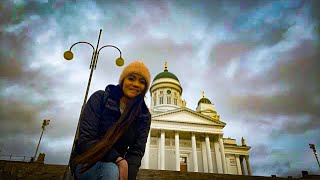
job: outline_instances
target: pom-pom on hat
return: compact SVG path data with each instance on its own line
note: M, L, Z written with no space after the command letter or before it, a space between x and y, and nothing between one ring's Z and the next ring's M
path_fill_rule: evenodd
M121 85L125 77L132 73L140 75L145 79L147 84L146 83L146 88L145 92L149 89L150 81L151 78L150 73L148 69L145 64L141 61L134 61L126 66L122 72L119 79L119 84Z

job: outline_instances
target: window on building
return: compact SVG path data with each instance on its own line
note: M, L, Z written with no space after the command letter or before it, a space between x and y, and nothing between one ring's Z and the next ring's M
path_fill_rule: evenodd
M177 92L174 92L174 96L177 96Z
M160 97L159 100L159 104L163 104L163 97Z
M167 104L171 104L171 97L167 97Z
M174 105L177 105L177 98L174 98Z
M163 91L160 91L160 95L164 94L163 93Z
M156 105L156 97L153 98L154 104L155 107Z
M156 97L156 91L154 94L154 97Z

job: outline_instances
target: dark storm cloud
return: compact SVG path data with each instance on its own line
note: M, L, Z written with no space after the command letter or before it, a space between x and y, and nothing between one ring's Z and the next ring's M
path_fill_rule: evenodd
M30 35L27 29L20 29L17 31L10 32L6 30L15 24L21 23L25 17L23 15L24 12L19 5L20 11L14 8L12 3L4 2L5 10L5 17L1 23L0 40L0 58L1 62L0 71L1 78L0 101L1 110L0 115L3 125L1 128L1 135L10 135L18 133L34 133L34 124L36 119L39 119L39 112L43 111L45 107L50 106L52 102L50 99L44 100L37 100L37 99L47 95L45 92L52 83L52 80L46 75L38 69L31 69L28 67L31 60L30 58L31 54L30 46L32 43ZM20 13L13 22L11 15L20 12Z
M151 72L154 68L155 70L151 73L154 77L158 73L164 71L164 62L168 60L169 71L174 71L174 69L181 68L182 62L193 52L193 47L191 43L178 43L168 38L160 38L158 39L148 36L145 37L140 39L138 44L132 44L124 48L126 55L129 59L135 60L136 59L140 59L147 62L150 66ZM188 70L186 69L185 73L188 73ZM178 75L182 77L184 75ZM157 54L157 56L154 55Z
M279 133L274 134L274 137L278 136L282 136L284 132L291 134L299 134L307 132L311 130L315 130L319 128L320 127L320 123L319 120L320 116L312 115L311 115L304 117L298 118L294 117L290 118L291 119L283 123L280 127L281 131L277 132Z
M289 118L288 121L283 124L281 131L284 131L288 133L302 133L309 129L315 129L320 127L320 124L318 120L320 117L319 111L320 105L319 99L320 95L320 89L319 82L320 72L317 67L320 67L320 62L318 61L320 54L315 52L310 52L309 48L314 48L306 43L302 43L303 46L292 50L292 52L288 52L287 61L278 63L276 67L259 78L252 81L248 81L248 87L250 88L258 89L251 85L264 87L267 92L273 84L286 85L288 89L281 90L277 93L272 95L264 95L250 94L231 97L229 101L231 107L238 112L244 112L263 115L278 116L309 116L305 121L292 121L296 118ZM297 53L294 55L291 53ZM264 83L259 83L260 81Z
M213 65L217 70L220 69L225 69L225 67L229 64L232 59L236 57L241 56L250 51L253 47L252 45L241 42L222 42L213 46L209 54L209 63Z
M0 51L1 69L0 73L2 77L6 77L9 80L20 79L18 78L22 76L23 69L23 65L27 63L28 60L24 58L28 53L28 51L26 50L24 45L28 42L29 38L28 38L26 33L22 32L19 36L11 33L7 33L2 31L0 33L1 42L0 43Z
M305 165L311 159L305 157L305 153L301 154L302 157L301 157L300 161L296 161L295 156L300 152L296 150L287 149L283 148L285 149L273 149L271 150L266 154L258 160L251 160L257 162L254 168L253 169L253 173L263 170L265 173L269 174L273 174L282 177L292 176L295 177L301 177L301 171L305 170L309 171L310 174L317 174L317 172L315 168L310 168L304 167L300 167ZM268 161L264 158L268 157L270 161Z
M282 93L271 96L248 95L236 97L231 99L233 105L241 111L247 111L262 114L269 114L283 115L285 114L290 115L295 115L303 113L319 115L319 103L317 99L320 94L320 89L318 81L320 76L320 71L316 68L320 66L319 58L320 56L318 53L316 54L304 57L300 57L297 59L293 59L285 63L279 65L266 75L265 73L265 79L276 81L275 83L283 84L289 86L289 90ZM267 88L269 84L265 84L264 87Z
M253 155L249 156L252 158L250 159L262 158L266 157L270 152L270 147L269 149L268 145L264 144L256 144L256 145L251 147L250 155L251 154Z
M3 125L1 128L1 137L5 137L4 136L9 134L10 133L14 134L19 133L27 133L34 132L35 128L33 126L35 122L35 120L39 118L38 115L39 110L41 110L41 107L31 106L33 105L23 104L23 103L19 101L15 101L8 98L4 99L3 96L0 100L1 112L0 110L1 119L1 123L2 121Z
M22 156L26 156L26 160L30 160L30 157L34 155L36 148L37 143L35 139L34 140L32 136L30 136L22 134L12 134L8 136L6 136L6 139L0 139L0 145L1 155L5 155ZM38 134L37 133L37 138L41 137L40 136L40 130ZM1 158L6 159L9 157L1 156ZM20 161L20 158L24 159L21 157L19 157Z
M25 11L24 4L18 5L16 5L12 2L5 0L7 1L1 1L0 6L0 17L1 15L0 22L0 26L1 30L9 24L17 24L24 20L25 15Z
M11 2L2 2L1 7L5 11L1 11L1 15L0 48L0 58L1 62L0 71L1 78L0 97L0 120L2 124L0 128L0 144L4 152L16 155L32 155L40 133L42 120L49 118L53 121L54 131L56 136L50 134L52 139L61 138L62 132L71 132L63 135L68 137L75 134L69 130L74 128L74 124L72 120L76 118L67 115L62 117L53 113L67 114L66 112L58 108L57 104L65 104L58 101L52 93L56 91L56 87L64 87L63 79L57 76L57 69L49 71L39 64L43 63L42 59L38 62L34 61L36 53L40 51L39 49L32 49L39 45L34 39L34 35L39 35L43 29L48 28L46 19L46 15L51 13L53 7L48 5L48 3L40 3L33 1L26 1L16 5ZM32 18L32 15L37 15L42 18ZM61 109L67 109L66 106Z
M319 24L320 18L320 2L316 0L312 0L311 3L311 12L312 18L314 18Z

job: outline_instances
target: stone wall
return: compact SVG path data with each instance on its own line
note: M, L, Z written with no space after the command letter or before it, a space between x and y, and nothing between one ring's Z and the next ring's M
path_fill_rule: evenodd
M39 179L46 179L50 180L57 179L62 179L64 171L67 167L64 165L53 165L34 162L35 163L22 162L8 161L0 161L0 179L5 179L1 177L2 176L9 179L28 179L32 180Z
M54 165L39 163L33 162L35 163L22 162L8 161L0 160L0 179L7 180L62 180L66 165ZM149 170L141 169L138 174L137 180L191 180L189 179L196 180L251 180L257 180L268 179L272 180L283 179L288 179L286 178L275 177L251 176L232 175L224 174L203 173L185 172L172 171L158 170ZM297 178L300 179L320 179L320 176L310 175L303 178Z

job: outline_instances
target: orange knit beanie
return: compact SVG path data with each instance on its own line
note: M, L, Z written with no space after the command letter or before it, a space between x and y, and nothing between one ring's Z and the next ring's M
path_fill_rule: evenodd
M120 76L119 80L119 84L121 84L125 77L132 73L140 75L145 79L147 84L146 85L146 91L147 91L150 85L150 80L151 78L150 73L148 69L145 64L141 61L134 61L125 67Z

